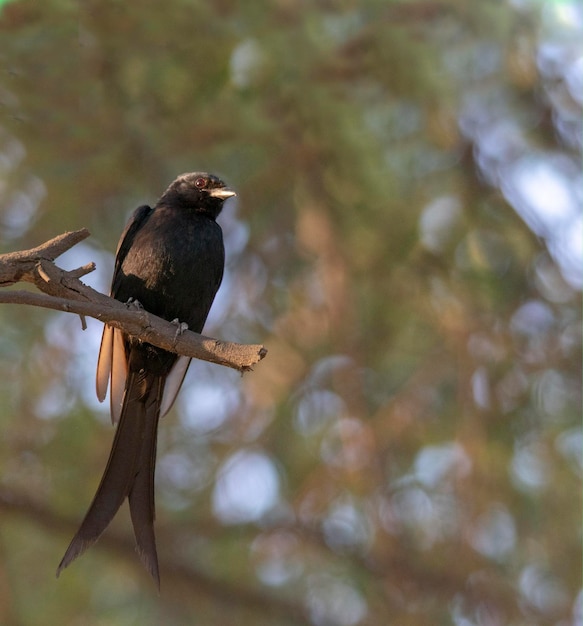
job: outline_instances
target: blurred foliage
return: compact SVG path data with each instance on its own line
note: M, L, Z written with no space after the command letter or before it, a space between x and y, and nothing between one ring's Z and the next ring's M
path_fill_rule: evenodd
M97 260L98 272L87 280L106 292L114 248L130 209L155 200L171 180L182 171L207 170L222 176L240 195L221 215L229 268L205 333L231 340L266 343L269 357L243 379L214 365L195 364L176 409L161 425L157 485L162 594L158 597L136 558L125 509L100 542L55 582L54 568L91 499L113 438L106 411L93 398L93 372L100 330L95 321L84 334L77 318L23 307L0 307L0 509L0 624L246 624L527 626L581 624L581 306L577 280L560 269L561 254L534 222L519 217L509 176L518 161L535 154L558 160L572 190L580 179L581 103L572 90L582 60L573 33L583 18L574 3L421 1L251 2L181 0L129 2L118 0L17 0L4 5L0 14L0 222L2 251L29 248L63 231L87 226L94 236L62 260L69 267Z

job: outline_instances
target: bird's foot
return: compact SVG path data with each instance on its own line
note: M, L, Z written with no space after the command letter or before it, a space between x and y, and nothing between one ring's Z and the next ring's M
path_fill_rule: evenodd
M132 297L130 297L125 304L129 309L140 310L144 310L144 308L142 304L136 299Z
M176 318L170 322L178 327L177 328L175 335L175 341L184 332L189 328L187 323L178 321L178 318Z

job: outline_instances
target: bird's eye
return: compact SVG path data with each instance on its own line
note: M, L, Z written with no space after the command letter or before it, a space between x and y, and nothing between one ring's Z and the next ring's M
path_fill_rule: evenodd
M203 177L200 177L196 179L194 183L197 188L199 189L203 189L206 187L207 183L207 179Z

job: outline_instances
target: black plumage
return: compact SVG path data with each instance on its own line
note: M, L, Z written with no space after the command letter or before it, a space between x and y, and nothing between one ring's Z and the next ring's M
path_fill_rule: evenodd
M112 421L118 423L108 462L96 494L78 531L72 540L57 570L57 575L96 541L111 521L127 496L138 551L143 562L159 587L159 572L154 530L154 478L158 421L172 406L186 373L190 359L142 342L106 325L103 334L97 369L97 396L103 402L110 383L111 411ZM164 193L154 208L142 206L135 211L121 236L116 255L111 295L121 301L136 300L147 311L166 319L186 323L191 331L201 332L222 279L224 268L224 251L221 227L215 222L225 199L235 195L217 176L196 172L179 176Z

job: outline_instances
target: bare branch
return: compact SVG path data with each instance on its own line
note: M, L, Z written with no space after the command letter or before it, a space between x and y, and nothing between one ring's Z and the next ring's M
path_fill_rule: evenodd
M92 317L147 342L175 353L208 361L236 369L242 372L248 371L268 353L262 345L245 345L217 340L189 331L177 334L175 325L143 310L137 310L98 292L81 282L78 278L94 270L94 263L68 272L56 266L52 261L61 254L88 236L89 232L84 229L61 235L31 250L0 255L0 286L12 285L20 281L34 283L43 294L22 290L8 290L0 293L0 303L25 304Z
M21 277L30 270L30 266L43 259L52 261L78 243L87 238L90 234L86 228L81 230L64 233L48 241L33 249L4 254L0 256L0 286L6 286L25 279Z

